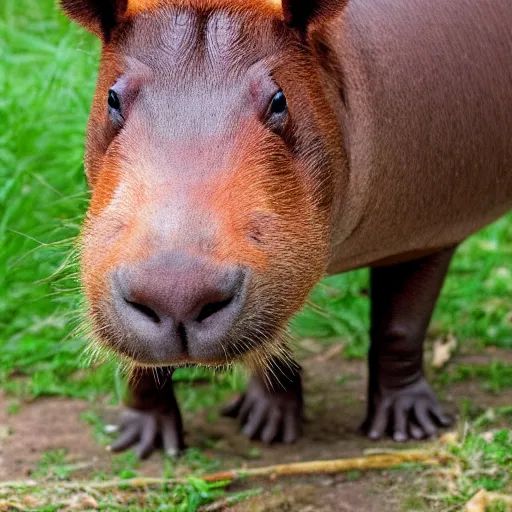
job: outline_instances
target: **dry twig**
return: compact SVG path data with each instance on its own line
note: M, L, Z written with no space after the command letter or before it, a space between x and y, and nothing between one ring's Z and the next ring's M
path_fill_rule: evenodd
M281 464L263 467L231 470L204 475L200 478L207 482L226 482L230 483L241 479L266 477L275 478L281 476L285 476L340 473L357 470L361 471L390 469L405 463L416 463L433 466L447 463L452 458L448 455L432 453L425 451L415 450L411 451L399 451L395 452L349 459L341 459ZM4 482L0 483L0 492L4 492L8 489L23 489L43 487L47 490L53 488L76 490L92 490L103 491L120 487L133 489L154 487L187 483L187 479L173 479L141 477L123 480L63 482L53 483L42 483L31 480Z

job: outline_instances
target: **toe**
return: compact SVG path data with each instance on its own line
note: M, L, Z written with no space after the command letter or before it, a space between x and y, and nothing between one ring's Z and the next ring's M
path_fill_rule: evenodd
M248 415L246 424L243 429L243 434L251 439L255 438L266 416L267 412L267 408L264 403L258 402L254 407Z
M142 460L147 458L151 455L154 450L155 446L155 440L157 435L158 429L157 421L153 415L152 415L145 418L142 427L142 431L140 436L140 440L138 444L135 449L135 452L138 458Z
M138 424L134 423L125 428L114 443L109 447L114 452L120 452L126 450L131 447L139 440L140 436L140 429Z
M281 424L282 414L279 409L273 408L268 415L267 422L262 432L261 439L264 443L269 444L273 442L278 436Z
M242 426L245 425L248 420L248 418L255 405L253 400L249 397L245 396L242 404L241 405L238 415L238 418Z
M287 444L291 444L295 442L300 436L301 428L301 420L296 411L287 411L284 416L283 437L283 442Z
M439 403L435 403L430 406L429 410L431 414L440 427L449 427L453 425L455 421L454 417L452 415L445 413L443 407Z
M171 416L166 416L161 419L161 424L160 424L162 440L165 453L170 457L174 457L180 454L184 447L183 434L180 420Z
M368 438L375 440L380 439L384 434L386 430L388 424L389 418L390 403L388 401L384 401L377 407L375 415L371 421L370 426L368 430Z
M221 409L221 414L226 417L237 418L246 396L242 394Z
M393 431L393 437L394 441L399 442L403 442L408 439L407 426L407 419L409 411L405 404L399 403L395 406L393 414L394 418Z
M419 440L423 439L425 435L422 429L413 418L409 418L408 428L409 434L411 438L415 440Z
M423 431L426 437L434 437L437 433L437 428L432 419L429 412L428 404L424 401L420 401L415 404L414 411L416 419L419 425Z

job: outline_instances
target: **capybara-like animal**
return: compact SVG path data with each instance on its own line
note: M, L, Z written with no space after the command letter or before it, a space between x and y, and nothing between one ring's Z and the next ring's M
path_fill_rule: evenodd
M88 129L85 161L91 199L83 232L82 280L97 341L132 364L131 396L121 420L122 431L112 449L119 450L134 446L140 457L149 455L160 437L167 452L174 453L183 447L181 419L171 383L172 368L190 364L218 366L237 360L249 364L254 373L247 392L228 408L227 413L240 419L246 435L265 441L293 442L300 435L303 404L300 371L284 341L288 321L300 308L321 276L371 266L371 339L367 414L362 429L374 440L389 432L396 441L431 436L450 422L424 376L422 346L429 321L455 248L464 239L507 212L512 206L512 2L508 0L104 0L61 0L66 14L102 39L102 58Z

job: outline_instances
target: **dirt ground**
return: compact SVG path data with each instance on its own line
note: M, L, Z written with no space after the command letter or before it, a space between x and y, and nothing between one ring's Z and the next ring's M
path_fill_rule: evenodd
M308 420L303 437L296 445L267 447L247 440L237 432L236 424L231 419L221 418L212 423L207 420L207 412L185 415L186 440L188 445L202 448L206 455L221 460L223 467L262 466L275 463L359 456L367 449L397 447L392 442L370 442L357 434L357 428L363 417L365 405L366 367L363 361L343 361L337 356L329 359L321 355L309 356L303 363L305 374L306 404ZM0 412L0 480L28 479L44 451L66 448L69 460L82 465L84 469L73 476L84 477L100 470L109 470L112 455L94 441L92 427L79 417L91 408L91 404L83 401L63 399L42 399L22 406L19 412L8 416L4 399ZM401 510L406 495L411 492L410 475L403 471L391 471L363 475L355 480L344 475L284 480L272 483L264 482L266 489L262 495L231 507L230 511L284 512L361 511L395 512ZM481 408L512 404L511 396L506 393L495 395L483 391L477 382L461 382L440 390L448 409L455 410L467 399ZM478 355L459 356L451 363L486 363L494 359L512 363L512 352L492 350ZM140 474L162 476L162 459L155 455L141 465ZM118 411L112 408L101 408L101 414L109 421ZM255 448L259 451L256 458L249 456Z

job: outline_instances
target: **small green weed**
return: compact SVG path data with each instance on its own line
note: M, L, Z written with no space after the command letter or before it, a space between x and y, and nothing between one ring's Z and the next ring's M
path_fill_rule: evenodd
M423 497L424 502L430 505L429 510L442 510L459 511L464 504L481 489L506 495L512 495L512 420L511 407L490 409L472 422L463 422L463 428L461 440L453 444L448 445L446 449L454 458L449 467L430 471L417 482L422 491L417 490L416 494ZM503 504L493 503L494 510L503 510ZM503 420L508 420L508 424L503 428Z
M41 458L36 468L32 474L33 478L44 479L54 479L54 478L62 480L68 479L71 474L73 468L66 459L67 451L63 449L45 452L41 456Z
M507 389L512 388L512 365L507 365L500 361L494 361L487 365L471 365L459 364L452 367L438 378L439 382L446 384L471 380L478 380L483 389L498 394Z

